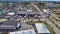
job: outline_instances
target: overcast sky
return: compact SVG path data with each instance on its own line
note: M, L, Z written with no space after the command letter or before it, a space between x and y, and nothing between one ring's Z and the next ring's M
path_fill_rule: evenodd
M60 1L60 0L0 0L1 1Z

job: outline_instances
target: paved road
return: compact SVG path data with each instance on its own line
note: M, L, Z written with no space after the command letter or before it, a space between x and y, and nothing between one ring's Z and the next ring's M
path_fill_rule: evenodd
M54 25L52 23L49 19L45 18L47 23L52 27L56 34L60 34L60 30Z
M57 15L53 13L51 11L53 10L49 10L47 11L51 12L51 16L50 19L53 21L60 27L60 22L58 22L54 19L52 19L52 17L56 17Z
M46 22L53 27L53 29L56 34L60 34L60 31L50 20L44 17L44 19L46 19ZM33 4L32 4L40 13L40 14L44 15L44 13L42 13L42 12L38 7L37 5Z

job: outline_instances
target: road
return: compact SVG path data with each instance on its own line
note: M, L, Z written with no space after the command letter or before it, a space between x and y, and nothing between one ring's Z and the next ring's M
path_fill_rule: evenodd
M42 16L46 21L48 24L52 26L54 31L56 34L60 34L60 30L48 19ZM38 6L32 3L33 6L38 10L41 15L45 15L44 14L38 7Z
M50 10L48 11L52 13L51 14L50 19L54 22L60 27L60 22L58 22L54 19L51 19L57 17L58 15L52 12L54 10Z
M46 19L46 23L47 23L52 27L50 28L54 28L53 29L56 34L60 34L60 30L53 24L52 23L49 19L45 18Z

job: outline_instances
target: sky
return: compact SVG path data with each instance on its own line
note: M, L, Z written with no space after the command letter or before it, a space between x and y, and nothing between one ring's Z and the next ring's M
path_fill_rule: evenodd
M60 0L0 0L1 1L60 1Z

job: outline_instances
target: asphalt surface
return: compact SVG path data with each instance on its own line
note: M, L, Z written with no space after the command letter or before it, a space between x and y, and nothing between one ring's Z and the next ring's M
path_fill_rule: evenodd
M60 22L59 22L54 19L51 18L54 17L54 18L58 16L59 15L57 15L53 13L51 13L51 15L50 19L53 21L60 27ZM54 11L52 10L48 11L50 12Z

